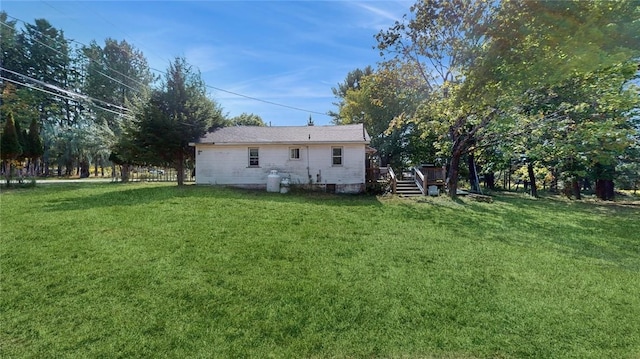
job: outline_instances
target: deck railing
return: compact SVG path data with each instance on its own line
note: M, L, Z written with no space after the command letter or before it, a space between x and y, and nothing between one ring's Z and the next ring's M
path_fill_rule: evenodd
M397 178L391 166L388 166L388 173L390 180L391 190L393 194L396 194L397 184Z
M427 194L426 193L425 191L426 187L425 177L421 170L417 167L414 167L412 171L414 173L414 177L416 185L418 186L423 195Z

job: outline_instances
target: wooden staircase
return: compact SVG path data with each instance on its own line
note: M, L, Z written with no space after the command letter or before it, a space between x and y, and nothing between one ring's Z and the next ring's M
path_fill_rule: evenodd
M412 180L397 180L396 185L396 194L400 196L405 197L422 196L423 194L420 189L413 178Z

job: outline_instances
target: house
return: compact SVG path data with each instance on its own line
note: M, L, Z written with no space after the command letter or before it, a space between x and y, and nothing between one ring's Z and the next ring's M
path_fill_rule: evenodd
M288 178L291 185L299 185L308 188L317 188L336 193L357 193L365 190L366 158L370 137L362 124L335 126L281 126L269 127L247 126L225 127L208 133L197 142L191 144L195 149L195 184L224 185L251 188L266 188L268 177L272 170L276 170L282 178Z

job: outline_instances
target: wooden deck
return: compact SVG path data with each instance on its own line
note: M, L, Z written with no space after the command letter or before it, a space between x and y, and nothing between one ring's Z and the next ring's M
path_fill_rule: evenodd
M446 178L446 170L444 167L426 166L414 167L411 171L403 172L401 177L397 176L392 168L387 168L388 177L390 181L392 193L396 194L413 196L418 195L425 195L429 194L429 188L433 186L437 187L437 194L445 192Z

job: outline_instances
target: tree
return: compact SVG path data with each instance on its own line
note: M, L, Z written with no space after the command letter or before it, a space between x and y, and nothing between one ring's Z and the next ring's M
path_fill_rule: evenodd
M67 68L70 60L69 51L69 44L62 31L55 28L45 19L36 19L34 24L25 24L25 29L18 35L18 44L23 49L22 70L24 74L41 82L61 88L65 88L67 77ZM41 122L52 120L62 120L61 109L58 98L42 92L35 92L36 102L35 107L39 110Z
M0 38L0 62L1 66L7 69L12 70L17 72L22 71L24 67L20 60L23 56L21 52L22 48L18 42L18 32L15 26L17 21L8 20L8 14L4 11L0 11ZM2 76L13 80L20 80L19 76L4 70L0 71ZM3 80L3 86L5 83Z
M27 148L25 152L25 156L29 161L29 172L31 176L37 173L38 162L41 157L44 153L43 143L39 133L39 126L35 117L31 121L27 138Z
M7 185L9 188L11 179L13 176L13 167L14 169L13 161L22 154L22 149L19 140L18 134L16 130L13 114L9 111L2 134L0 137L0 154L4 163Z
M531 88L554 86L568 79L627 61L638 54L638 7L632 0L613 4L609 2L574 2L538 1L517 2L453 1L428 0L419 2L411 7L412 16L377 35L378 45L382 55L393 55L387 62L411 63L421 71L423 83L429 91L429 98L422 103L413 118L426 131L438 135L440 148L449 158L449 193L454 198L457 190L458 166L463 155L475 152L490 133L489 126L508 118L507 114L518 106L521 97Z
M576 198L580 198L580 182L589 179L596 181L596 193L603 199L613 197L614 169L620 158L634 142L634 136L638 133L633 124L633 111L640 102L636 87L628 85L628 81L634 77L636 66L633 62L610 67L587 74L577 75L553 86L531 89L521 96L520 104L512 109L512 123L494 131L503 138L498 144L502 153L510 153L509 156L525 159L529 168L529 180L532 185L536 183L533 168L540 166L549 168L556 178L561 177ZM597 189L604 184L610 189L607 195ZM536 195L535 191L536 187L532 186L532 195Z
M46 145L50 142L50 138L54 132L49 132L59 126L72 126L74 122L80 118L82 109L79 99L69 93L77 90L80 79L80 72L76 64L72 64L72 50L62 31L54 27L45 19L36 19L34 24L26 24L17 36L16 41L19 49L18 56L12 63L15 68L10 69L20 82L30 84L15 91L18 101L18 107L26 107L30 110L20 110L15 112L16 120L26 127L31 121L32 116L30 112L37 112L37 121ZM51 157L52 153L46 146L43 158L45 171L49 169L48 162L56 159ZM46 91L37 91L42 87Z
M230 119L230 124L233 126L266 126L266 125L260 116L255 114L242 113L238 116L234 117Z
M387 64L401 63L409 64L416 69L420 75L420 83L415 85L426 89L428 96L421 104L413 116L413 122L425 132L439 137L439 145L444 156L449 157L448 189L451 197L456 197L458 184L458 169L462 156L470 151L472 145L482 130L497 115L497 110L479 93L464 90L463 84L487 40L482 31L491 20L494 8L491 2L477 1L447 1L429 0L418 2L411 7L412 17L397 23L388 30L380 32L376 37L381 55L391 55L391 59L386 59Z
M522 1L502 2L498 13L486 33L490 39L484 59L482 73L491 73L489 78L499 81L510 90L521 92L528 89L553 86L577 75L586 74L626 62L637 57L640 46L640 23L638 23L640 8L636 0L625 0L616 2L604 1Z
M390 165L398 169L404 168L411 163L416 164L427 161L434 161L435 154L430 143L421 137L414 124L403 120L415 111L415 107L421 100L422 92L405 85L404 81L408 76L399 73L408 69L392 68L382 68L373 73L360 77L356 86L347 89L341 101L342 105L339 109L339 121L334 118L334 123L341 124L363 123L371 137L371 146L377 149L383 165ZM354 72L350 72L345 81L347 83Z
M364 70L358 69L349 72L343 82L338 84L338 88L332 88L332 92L339 101L332 103L338 107L338 112L328 111L329 116L333 117L333 124L339 124L342 122L342 118L340 114L341 109L346 105L345 100L344 100L349 90L360 90L361 82L364 77L373 74L373 69L368 65Z
M613 171L602 171L602 165L611 166L629 134L628 117L627 112L633 101L622 84L629 79L629 69L635 68L635 61L630 61L639 55L640 38L639 5L633 1L608 2L604 1L580 2L532 1L528 2L504 2L494 24L488 29L487 36L492 38L478 72L501 86L501 91L514 94L510 107L512 112L518 113L523 109L519 104L525 104L525 115L517 118L512 127L503 127L502 135L514 132L520 134L521 154L529 160L529 169L537 162L551 167L556 176L562 175L567 182L572 184L574 195L579 199L580 189L578 182L590 172L610 175ZM533 183L533 172L529 171Z
M111 152L122 152L130 144L125 132L127 128L132 126L133 112L149 99L150 86L156 79L151 73L146 59L142 53L124 40L119 42L108 37L102 47L94 41L81 49L88 60L86 67L87 74L83 89L86 94L100 101L97 105L90 108L95 127L101 129L96 133L102 136L94 136L96 143L91 144L91 148L95 151L92 155L96 167L98 161L106 160ZM122 166L121 178L125 183L128 179L130 164L122 158L115 156L120 159L112 162Z
M154 91L149 102L145 105L137 117L137 122L134 134L135 141L134 160L156 165L169 165L175 168L178 174L178 185L182 185L184 181L184 171L187 160L192 160L194 156L193 148L188 145L204 135L208 129L223 126L225 121L221 108L213 101L207 97L206 88L199 72L191 67L184 58L176 58L170 65L166 74L162 89Z

